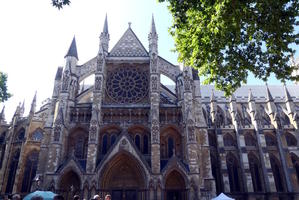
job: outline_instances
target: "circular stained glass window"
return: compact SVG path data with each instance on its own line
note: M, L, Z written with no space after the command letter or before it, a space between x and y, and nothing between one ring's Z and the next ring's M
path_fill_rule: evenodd
M110 97L115 101L119 103L135 103L139 101L145 97L147 95L148 91L148 80L146 72L142 72L137 70L133 68L129 69L119 68L113 72L111 72L107 80L107 92Z

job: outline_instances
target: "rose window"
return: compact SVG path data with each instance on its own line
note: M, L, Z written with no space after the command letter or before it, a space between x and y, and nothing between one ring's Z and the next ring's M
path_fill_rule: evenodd
M118 68L118 69L111 73L110 74L107 81L107 92L110 97L115 101L119 103L135 103L139 101L145 97L147 95L148 91L148 78L146 73L144 72L139 71L136 69L128 69Z

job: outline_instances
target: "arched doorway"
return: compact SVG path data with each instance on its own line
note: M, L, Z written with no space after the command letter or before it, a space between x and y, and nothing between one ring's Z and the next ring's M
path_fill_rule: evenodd
M185 181L183 177L178 171L174 170L166 176L165 187L164 199L167 200L185 200L186 198L186 190Z
M64 194L62 195L66 198L64 199L70 199L76 194L80 194L80 190L81 182L79 176L72 170L71 170L62 175L62 176L60 180L59 187L59 193Z
M146 178L145 174L142 168L136 159L126 153L121 153L107 163L103 170L101 178L100 177L101 183L101 188L103 191L110 192L112 196L112 199L119 200L137 200L146 198L145 186Z

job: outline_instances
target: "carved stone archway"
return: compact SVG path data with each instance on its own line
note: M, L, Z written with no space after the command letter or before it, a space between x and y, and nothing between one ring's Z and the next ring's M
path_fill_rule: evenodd
M186 186L186 184L184 178L181 173L176 170L173 170L166 176L165 185L164 199L167 200L174 200L172 199L179 200L183 200L187 199Z
M143 195L146 184L146 177L144 171L141 167L137 160L131 156L127 153L124 152L117 155L111 160L107 163L103 170L101 174L100 181L100 186L101 190L110 192L112 196L112 199L128 200L141 199Z

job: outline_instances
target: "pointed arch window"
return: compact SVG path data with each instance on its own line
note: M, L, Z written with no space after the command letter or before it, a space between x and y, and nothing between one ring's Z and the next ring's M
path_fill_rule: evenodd
M140 135L136 134L135 139L135 143L136 147L140 150Z
M39 153L37 151L33 151L32 153L28 155L26 160L24 174L22 183L22 187L21 192L30 192L30 190L32 183L33 180L36 175L38 161L38 157Z
M241 183L240 169L237 161L235 157L231 155L228 155L227 158L227 168L229 177L230 189L231 192L241 192L241 187L242 181Z
M275 156L270 156L270 161L271 167L273 174L275 182L275 185L278 192L283 192L285 189L284 184L284 180L282 172L281 166L278 160L273 157Z
M14 153L12 158L10 162L9 169L9 177L10 177L7 182L5 193L11 193L13 188L13 186L15 179L16 172L18 165L20 153L20 149L16 149Z
M23 128L21 128L18 132L16 137L15 140L18 141L23 141L25 137L25 129Z
M111 146L115 143L116 139L116 135L114 133L111 137L110 146Z
M244 139L245 137L245 142L246 146L256 146L257 144L257 142L253 135L251 133L247 133L246 135L245 133Z
M235 146L236 147L237 146L235 140L231 134L228 133L224 135L223 138L224 146Z
M107 145L108 141L108 137L106 134L103 136L102 143L102 154L106 154L107 152Z
M43 134L40 130L36 130L32 135L32 140L37 141L41 141L43 138Z
M277 146L277 141L274 135L270 134L265 134L265 139L267 147L268 146Z
M172 137L169 137L168 140L168 156L169 158L172 157L174 148L174 141Z
M143 137L143 152L144 154L148 154L149 153L148 148L148 137L149 136L145 135Z
M6 132L5 132L1 134L0 139L0 170L2 167L2 165L4 157L6 146L5 140L6 134Z
M297 141L295 137L290 133L286 133L285 136L286 142L288 146L297 146Z
M261 192L262 190L262 173L260 171L261 168L260 163L256 157L252 155L249 155L249 164L252 180L254 191L255 192Z

